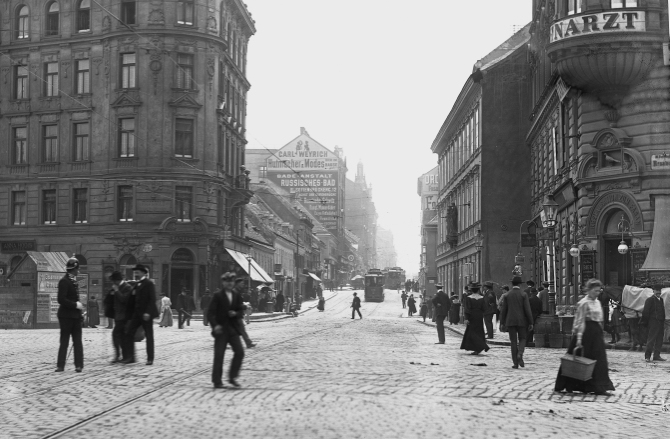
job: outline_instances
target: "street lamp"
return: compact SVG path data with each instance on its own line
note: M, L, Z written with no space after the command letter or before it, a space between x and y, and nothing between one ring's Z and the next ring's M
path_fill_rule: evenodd
M248 262L248 284L249 294L251 294L252 283L251 282L251 263L252 257L249 255L247 255L246 258Z
M483 279L481 271L481 253L483 249L484 245L484 235L482 234L480 229L478 229L475 238L475 247L478 253L480 253L478 257L478 276L480 281Z
M617 225L617 230L621 232L621 241L617 249L620 254L625 255L628 251L629 247L624 240L624 233L630 232L630 221L626 220L624 215L622 214L621 220Z
M554 287L555 282L554 275L554 239L553 234L556 223L556 213L558 205L555 201L547 196L543 203L543 211L544 215L543 224L548 229L549 235L547 250L548 248L549 266L549 283L548 287L549 305L549 315L555 315L556 293Z

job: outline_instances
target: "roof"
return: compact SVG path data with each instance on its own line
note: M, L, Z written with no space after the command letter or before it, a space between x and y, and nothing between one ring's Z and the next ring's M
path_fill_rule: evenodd
M491 68L515 52L516 50L530 41L530 27L532 23L528 23L511 37L477 62L473 68L473 73L477 70L486 70Z

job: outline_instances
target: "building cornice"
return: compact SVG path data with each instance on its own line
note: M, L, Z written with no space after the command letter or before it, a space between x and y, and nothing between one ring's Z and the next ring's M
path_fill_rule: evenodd
M252 17L251 14L244 3L240 0L233 0L232 3L234 3L238 11L242 17L251 35L256 34L255 22Z
M449 114L445 120L431 146L431 151L436 154L440 154L445 147L444 140L449 140L452 136L452 131L461 127L460 120L463 116L464 109L468 110L472 107L471 102L475 102L481 98L481 87L474 78L472 74L465 83Z

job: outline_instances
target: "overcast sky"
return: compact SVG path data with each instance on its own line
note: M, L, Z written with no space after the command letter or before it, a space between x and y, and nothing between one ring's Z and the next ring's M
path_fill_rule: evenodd
M418 272L420 247L420 202L416 190L417 178L437 165L437 157L430 152L430 146L476 62L512 35L514 25L523 26L531 20L531 0L411 0L245 0L256 22L257 34L249 41L248 76L252 86L248 99L248 148L279 148L297 136L304 126L313 138L332 150L336 145L342 147L347 158L350 178L354 178L357 162L363 160L367 181L373 185L373 196L379 216L379 224L393 232L400 265L410 274Z

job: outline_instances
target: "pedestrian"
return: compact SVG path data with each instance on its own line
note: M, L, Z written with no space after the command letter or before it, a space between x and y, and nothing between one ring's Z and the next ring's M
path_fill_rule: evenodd
M484 292L483 296L484 304L484 321L487 335L486 339L493 339L494 337L493 317L498 314L497 299L493 290L494 285L492 281L486 281L484 284Z
M173 327L173 316L171 308L172 304L170 299L165 292L161 294L160 304L160 308L159 327Z
M129 344L135 343L133 339L126 336L126 327L129 317L128 308L131 304L131 296L133 288L129 283L125 281L120 271L113 271L109 278L112 283L112 287L109 293L113 298L114 318L115 323L112 332L112 338L115 355L111 363L118 363L125 359L130 358Z
M195 303L195 301L193 295L194 294L192 291L187 293L187 311L186 322L187 326L190 326L190 321L196 308Z
M212 335L214 339L214 356L212 374L212 381L214 388L224 388L222 381L224 356L227 345L230 344L234 353L229 372L229 383L236 388L240 387L236 380L239 375L245 353L241 341L241 336L239 328L239 316L244 312L242 299L241 295L236 295L233 291L235 273L227 272L221 275L221 288L214 294L208 310L208 319L212 328Z
M325 300L323 296L320 296L319 299L317 306L317 309L321 312L323 312L325 308Z
M581 355L586 358L596 360L592 376L589 380L583 381L564 376L560 367L555 385L555 391L559 392L565 390L569 393L576 391L587 393L594 393L598 395L611 396L608 390L615 390L608 374L608 365L603 333L603 318L602 307L598 299L602 283L596 279L589 279L585 286L587 295L578 302L572 330L573 335L567 352L572 355L576 354L575 350L579 350Z
M276 297L275 311L278 312L282 312L284 308L285 298L282 292L280 290Z
M443 290L443 286L440 284L436 285L438 291L436 295L432 300L432 303L435 308L435 315L438 338L437 344L444 344L445 342L444 320L449 315L452 305L451 300Z
M621 303L613 301L614 310L613 310L610 322L610 333L612 337L611 343L615 344L616 343L621 340L621 335L624 331L625 323L625 317L621 310Z
M407 295L406 292L402 291L404 292L401 295L402 305L403 309L406 308Z
M248 348L252 348L256 346L250 338L248 334L244 322L249 325L249 320L246 314L246 311L250 305L244 301L243 293L245 289L246 278L236 278L235 283L233 287L233 291L235 295L240 297L243 302L243 313L238 314L238 318L237 327L241 336L245 343Z
M448 314L449 320L450 325L457 325L460 321L460 312L461 304L455 292L451 292L451 298L450 296L451 303L451 307Z
M424 323L428 314L428 309L427 300L425 296L421 296L421 300L419 308L419 313L422 318Z
M533 317L528 296L520 287L522 280L520 276L514 276L512 280L512 290L505 294L505 298L502 303L501 316L501 322L507 330L511 344L511 351L513 363L513 368L517 369L525 366L523 356L526 345L528 331L533 331Z
M360 311L361 303L360 298L358 297L356 292L354 292L353 295L353 300L351 305L352 311L352 315L351 319L354 319L356 311L358 314L360 319L362 319L362 316Z
M177 299L178 323L178 329L183 329L184 324L187 318L189 305L189 301L186 288L182 287L181 291Z
M645 358L645 362L656 361L667 361L659 356L660 354L663 342L665 314L665 309L663 300L661 297L661 291L662 285L653 285L652 288L654 294L645 301L642 315L641 324L648 328L648 336L646 345ZM653 351L653 359L651 356Z
M541 300L542 304L542 314L548 314L549 312L549 300L548 289L544 287L546 286L541 286L537 289L538 291L538 298Z
M131 295L134 302L133 310L129 309L129 320L127 324L126 336L134 340L136 332L141 326L144 330L146 339L147 365L152 365L154 360L154 346L153 319L159 316L156 304L155 284L148 277L148 268L141 264L138 264L133 267L133 275L137 280L134 285ZM122 361L125 363L135 363L135 343L129 343L129 358Z
M92 328L96 328L100 323L99 309L99 305L95 297L96 296L91 296L87 303L88 326Z
M632 347L628 351L636 351L643 352L643 347L646 343L648 332L645 327L640 324L642 317L638 311L634 311L636 316L627 319Z
M483 296L479 293L480 285L474 282L469 285L470 296L464 298L465 312L465 323L466 327L462 342L460 349L473 351L470 355L478 355L482 350L487 351L490 349L486 342L483 321L484 305Z
M410 294L410 295L407 302L408 310L408 316L410 317L417 312L416 305L416 301L414 298L413 294Z
M534 336L534 330L537 320L542 312L542 301L539 299L537 289L531 287L530 291L529 300L531 310L533 330L529 331L527 342L533 342Z
M208 287L206 289L200 300L200 307L203 314L203 324L208 327L209 323L207 315L207 310L212 299L212 296L210 291Z
M83 305L79 299L79 289L76 277L78 273L79 263L77 259L73 257L66 261L66 274L59 280L57 298L59 305L57 316L59 322L60 332L60 344L57 359L57 368L54 372L63 372L67 356L68 347L70 338L72 338L74 353L74 363L76 372L82 372L84 360L82 337L82 315Z

